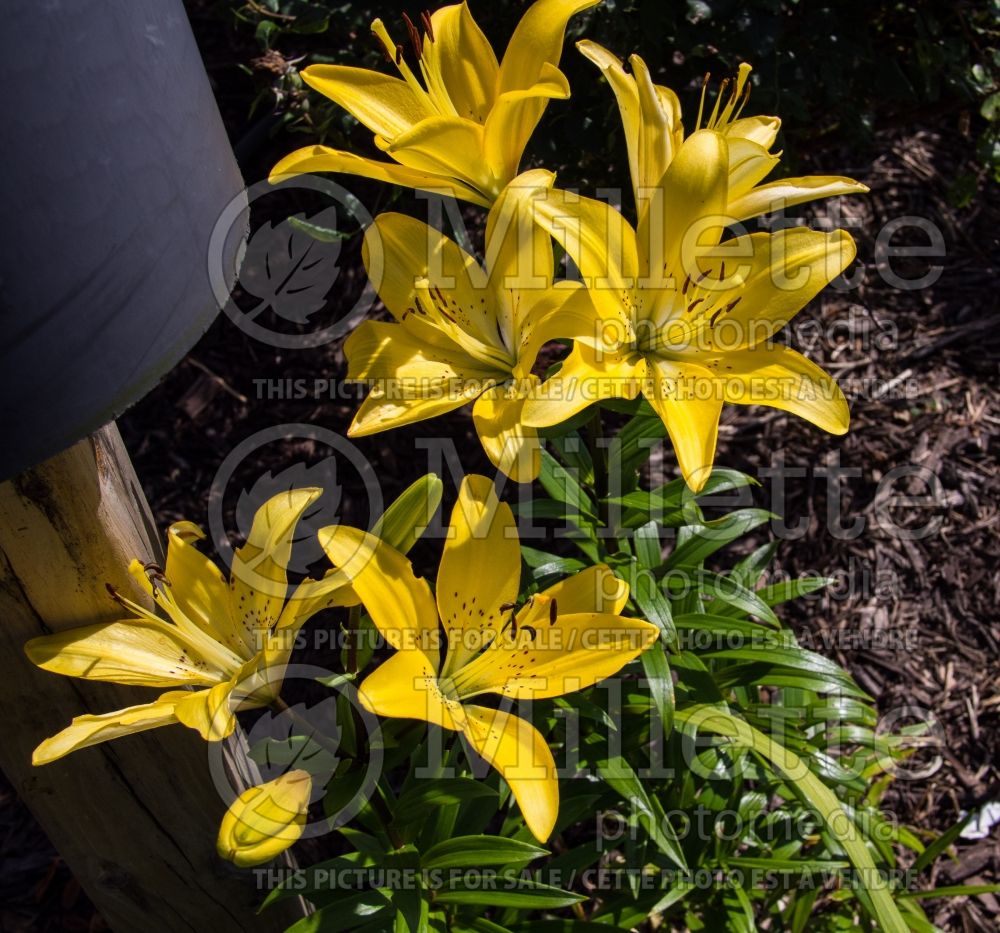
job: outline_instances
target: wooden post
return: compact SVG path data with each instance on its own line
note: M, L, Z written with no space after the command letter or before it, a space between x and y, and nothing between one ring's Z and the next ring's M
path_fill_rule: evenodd
M35 668L24 655L23 644L33 636L121 616L105 589L106 582L137 599L145 599L126 572L131 558L158 559L161 539L114 423L62 453L0 485L0 655L4 659L0 690L4 735L0 748L0 765L109 925L118 932L169 933L191 930L219 933L282 929L289 921L288 914L254 913L264 891L255 891L246 872L240 873L217 857L214 840L226 805L209 777L207 745L192 731L177 724L80 750L57 762L36 768L31 765L31 751L40 741L63 728L75 714L107 712L154 698L152 691L62 677Z

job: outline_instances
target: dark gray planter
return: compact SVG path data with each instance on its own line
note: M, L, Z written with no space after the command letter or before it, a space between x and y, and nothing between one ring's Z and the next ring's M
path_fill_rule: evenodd
M153 386L190 348L219 311L209 280L209 240L218 217L243 187L181 0L11 0L4 7L5 48L1 60L0 124L4 129L0 198L6 225L0 267L0 481L60 451L114 418ZM211 258L215 268L233 270L241 235L230 235L221 256Z

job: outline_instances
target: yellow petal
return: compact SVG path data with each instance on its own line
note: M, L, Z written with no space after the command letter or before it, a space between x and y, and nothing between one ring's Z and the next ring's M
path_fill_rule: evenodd
M473 408L473 419L477 433L490 460L497 469L518 483L530 483L539 475L541 464L541 445L537 430L522 423L522 412L526 397L522 386L513 384L509 386L498 385L486 390L476 401ZM534 376L530 376L518 383L530 382L533 386L540 381Z
M763 147L754 142L739 138L727 137L729 156L729 174L728 185L729 213L739 220L741 216L734 211L732 205L762 180L779 163L779 157L771 154Z
M356 175L405 187L447 195L486 207L492 203L484 195L464 181L449 177L417 170L398 164L378 161L328 147L315 145L299 149L286 156L274 166L269 177L271 183L276 184L288 177L308 173L342 173Z
M443 676L459 667L490 643L508 615L501 607L516 600L519 587L521 560L515 520L509 505L499 501L492 482L484 476L470 475L464 478L452 513L440 563L436 590L437 608L448 638L448 654L442 672Z
M816 199L846 195L866 193L869 189L863 184L848 178L825 176L808 176L796 178L787 178L754 188L731 201L728 209L734 218L744 220L766 213L779 210Z
M165 574L170 584L170 596L184 615L213 639L223 643L232 651L239 653L244 645L240 629L229 611L229 590L224 576L216 564L196 548L195 543L205 538L204 532L192 522L181 521L169 526Z
M207 741L219 741L230 735L234 730L236 722L234 706L237 702L233 695L234 687L241 676L235 675L232 679L208 689L194 691L174 692L168 695L174 699L174 710L176 718L185 725L199 732L202 738Z
M485 387L481 384L466 383L459 394L447 394L440 398L394 398L384 389L377 387L369 394L359 408L348 432L349 437L360 437L433 418L463 406L477 396Z
M327 608L357 605L359 600L345 575L335 570L330 570L319 580L307 578L298 585L286 602L274 631L283 631L287 638L294 639L294 633L316 613Z
M712 130L700 130L688 137L671 163L660 184L658 196L662 196L662 202L649 212L648 237L641 237L637 247L649 257L649 274L655 281L661 269L677 285L688 275L697 276L697 256L718 243L728 219L726 214L728 191L728 146L724 136Z
M431 114L404 80L371 70L339 65L319 64L307 68L299 73L306 84L344 108L361 123L377 135L391 139L403 133Z
M460 704L442 695L433 666L424 653L417 651L398 651L368 675L358 688L358 696L361 703L369 712L387 718L419 719L452 730L459 730L464 722L464 713Z
M585 344L578 342L558 373L548 379L526 400L522 413L523 424L534 427L546 427L563 422L595 402L608 398L621 398L634 399L639 394L646 369L643 359L634 360L617 355L600 354Z
M548 596L536 595L517 613L516 626L507 627L492 647L454 675L454 687L461 700L487 691L519 699L538 699L564 695L590 686L613 675L644 651L658 636L658 629L647 622L602 612L563 612L561 607Z
M455 178L480 193L484 200L491 201L503 188L490 171L483 157L483 129L479 124L458 117L434 116L422 121L409 130L390 141L386 151L404 166L418 171Z
M530 89L544 78L546 85L554 82L551 73L555 70L561 56L566 25L573 15L596 4L600 0L536 0L521 19L511 38L500 66L497 84L497 96ZM487 157L493 165L504 167L504 176L509 179L516 171L516 164L545 107L547 97L530 97L497 105L488 121L487 136Z
M312 778L308 772L294 769L273 780L244 791L228 809L222 820L217 842L217 850L220 856L240 867L250 867L268 862L284 851L300 838L305 824L312 788Z
M848 429L850 416L846 398L833 378L816 365L796 351L787 347L777 345L730 353L714 359L714 371L717 375L726 401L739 404L758 404L783 410L798 415L832 434L844 434Z
M261 634L274 626L281 615L287 590L286 568L290 557L295 527L306 509L321 496L323 490L316 488L301 488L281 493L268 500L257 510L245 545L234 553L230 576L231 618L247 649L245 657L260 649Z
M407 329L414 341L446 353L458 346L481 365L508 369L512 361L511 348L504 346L498 334L493 291L484 272L476 260L443 234L420 221L400 214L381 214L365 234L363 257L368 275L386 306Z
M570 95L570 87L564 74L552 64L544 63L536 82L528 87L508 90L500 94L485 123L483 144L486 163L501 187L506 184L516 175L525 147L549 99L567 99Z
M517 296L520 307L518 316L519 338L518 362L514 369L514 375L525 387L534 388L532 372L539 352L547 342L562 339L572 340L579 339L594 347L603 332L601 313L594 301L594 293L584 288L580 282L560 281L550 288L534 295L521 293ZM621 317L621 307L616 301L612 314L623 322L619 326L610 329L618 333L629 328Z
M769 151L777 136L781 123L779 118L771 116L757 116L741 118L733 121L720 129L728 139L745 139L758 144Z
M581 40L576 47L603 72L616 96L629 155L630 171L637 210L642 214L648 206L648 195L642 191L659 184L674 155L682 134L679 101L671 90L653 85L646 63L637 55L631 56L632 76L626 72L620 60L606 49L591 40Z
M753 234L730 241L735 254L747 244L753 257L734 271L743 281L734 294L740 297L739 303L716 320L714 343L721 349L731 350L766 342L851 262L856 254L855 242L845 230L839 230L828 233L795 226L772 234Z
M569 615L579 613L609 613L613 615L619 615L627 603L629 592L628 584L615 575L607 565L599 564L587 568L545 589L540 595L556 603L558 612Z
M522 328L527 311L552 284L553 254L551 236L534 221L531 200L521 196L520 190L507 187L501 194L488 214L486 230L486 265L489 270L490 287L497 298L496 321L506 346L515 349L523 343ZM534 177L544 188L552 179L548 172L522 174L522 185L531 183Z
M99 715L89 714L75 717L67 728L42 742L33 752L32 763L38 765L49 763L77 750L119 737L178 722L174 711L178 692L173 690L153 702Z
M693 492L700 491L711 474L718 434L718 426L723 400L720 392L708 370L696 365L661 360L657 360L651 366L644 394L665 425L673 446L684 480Z
M375 536L347 526L333 526L320 529L318 534L321 545L334 565L344 571L378 628L391 646L399 650L419 650L426 654L433 668L437 669L440 638L436 605L426 580L416 577L411 564L402 554Z
M190 649L166 624L158 625L137 619L87 626L32 639L25 646L26 654L35 665L52 672L91 680L155 687L190 685L211 685L228 678L221 670Z
M499 66L492 48L472 16L466 2L438 8L431 15L433 40L425 37L422 61L430 88L447 97L458 116L483 124L494 102Z
M535 221L563 247L579 268L585 285L596 290L610 290L620 295L635 284L639 264L635 232L618 211L605 202L587 198L553 187L554 175L542 170L532 170L516 177L510 184L508 196L530 202L521 208L530 212Z
M508 784L528 827L538 840L544 842L551 834L558 816L559 794L555 763L550 750L542 735L527 721L515 715L498 710L470 705L465 707L466 723L463 733L477 753L501 774Z

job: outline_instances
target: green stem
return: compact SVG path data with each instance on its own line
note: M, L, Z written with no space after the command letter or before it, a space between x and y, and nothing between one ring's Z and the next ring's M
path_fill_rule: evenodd
M277 712L288 716L302 734L335 756L339 755L342 751L337 743L328 736L317 730L315 726L302 717L279 697L272 700L271 707ZM369 802L382 823L387 835L395 848L401 848L405 843L392 826L392 814L382 795L381 789L376 786Z
M597 499L598 515L602 529L608 529L608 506L605 500L608 494L609 484L608 470L609 466L606 446L602 442L605 438L600 405L595 405L591 419L586 428L585 435L588 449L594 468L594 485L595 495Z
M348 674L358 674L358 642L361 605L350 606L347 624L348 644L348 651L346 668Z

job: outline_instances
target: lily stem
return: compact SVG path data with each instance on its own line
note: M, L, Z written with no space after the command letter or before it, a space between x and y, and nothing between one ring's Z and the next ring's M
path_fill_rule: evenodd
M281 698L277 696L270 705L275 711L288 716L304 735L334 755L339 755L342 750L330 737L318 731L314 725L300 715ZM395 848L401 848L405 843L392 826L393 816L382 794L382 789L376 786L370 798L369 803L383 825L386 833Z
M593 464L594 474L594 489L597 500L598 514L602 529L608 529L609 521L609 514L608 505L605 500L609 493L608 461L607 448L604 442L604 434L601 410L600 405L595 405L593 411L591 419L586 428L585 435L588 449Z
M346 669L348 674L356 674L358 670L358 652L359 628L361 609L360 604L350 607L347 624L348 646Z

